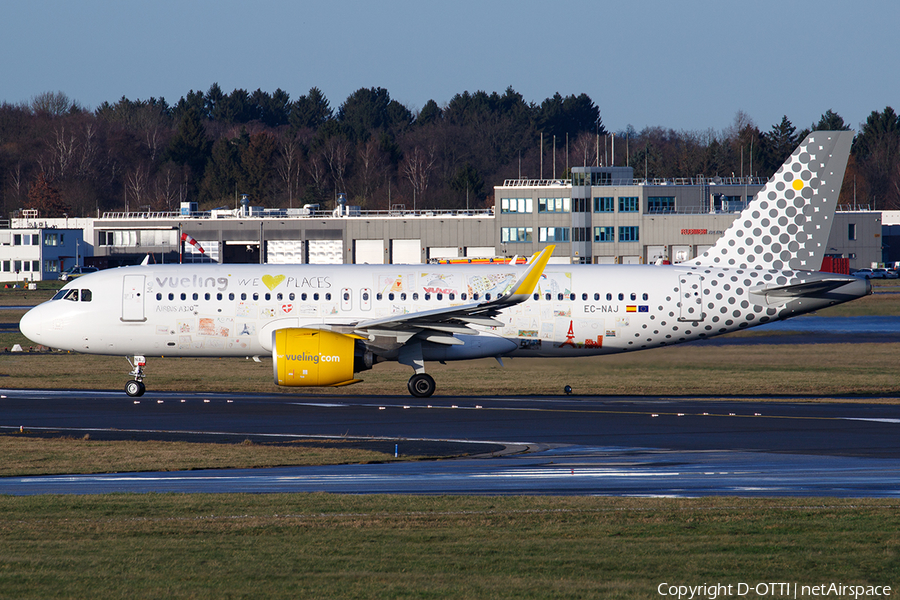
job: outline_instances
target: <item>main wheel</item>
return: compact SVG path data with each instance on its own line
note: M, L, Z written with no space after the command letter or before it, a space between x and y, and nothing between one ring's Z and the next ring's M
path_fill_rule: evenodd
M419 373L412 376L408 382L408 391L414 396L420 398L425 398L429 397L434 393L436 386L434 379L426 373Z
M136 380L132 380L127 382L125 386L125 391L128 396L135 397L139 397L143 395L145 391L145 385L141 382Z

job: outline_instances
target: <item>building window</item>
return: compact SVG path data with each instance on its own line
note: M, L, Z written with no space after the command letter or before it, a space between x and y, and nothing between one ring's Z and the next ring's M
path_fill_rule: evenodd
M857 239L856 229L856 225L854 223L850 223L849 225L848 223L848 240L853 241Z
M59 238L58 234L54 233L44 233L44 246L55 246L59 245Z
M594 227L594 242L614 242L614 227L610 226L604 226L602 227Z
M54 273L59 271L59 260L44 260L44 271L50 273Z
M619 197L619 205L618 212L639 212L639 197Z
M533 241L533 227L507 227L505 228L501 228L501 243L525 243Z
M652 197L648 197L647 210L650 213L670 213L675 211L675 197Z
M138 232L135 230L115 230L111 231L100 231L98 235L99 246L128 246L132 247L140 245L138 239Z
M639 228L636 226L623 226L619 228L619 242L635 242L639 241Z
M611 213L615 211L615 205L613 197L596 197L592 200L594 201L593 208L593 212L609 212Z
M501 213L533 213L533 198L501 198Z
M586 227L573 227L571 231L572 231L572 242L590 242L590 228Z
M566 213L570 212L570 198L539 198L538 200L540 213L554 212L561 213Z
M10 272L11 270L11 261L7 260L3 260L5 261L2 261L2 271L5 272Z
M539 242L569 242L569 228L565 227L541 227L539 230Z

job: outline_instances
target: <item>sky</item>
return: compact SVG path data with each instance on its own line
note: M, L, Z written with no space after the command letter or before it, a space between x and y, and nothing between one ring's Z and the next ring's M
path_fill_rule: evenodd
M164 97L171 105L192 90L206 91L215 82L228 94L235 88L270 92L282 88L293 100L318 86L335 110L359 88L383 87L396 100L417 112L430 98L442 106L463 91L503 92L510 86L530 102L539 103L553 95L587 94L599 108L603 123L610 131L658 126L683 131L720 131L730 126L740 110L765 132L786 116L799 129L811 126L830 108L857 130L871 112L890 106L900 110L899 37L900 3L895 0L755 0L747 3L728 0L554 0L456 0L452 2L393 0L306 2L295 0L157 0L149 3L132 0L9 0L2 4L0 31L0 102L25 103L41 92L61 91L88 109L126 97L132 100Z

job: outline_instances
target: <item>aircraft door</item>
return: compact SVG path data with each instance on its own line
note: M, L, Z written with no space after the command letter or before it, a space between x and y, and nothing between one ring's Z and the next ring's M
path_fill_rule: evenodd
M703 279L701 275L693 272L681 273L679 277L679 321L688 321L695 322L704 320L706 315L703 310Z
M342 311L350 311L352 308L352 301L351 290L348 288L343 288L341 291L341 307Z
M122 313L121 320L133 322L137 321L141 322L146 321L144 307L145 275L124 275L123 280Z
M372 294L371 289L367 288L362 288L360 294L360 305L361 309L366 311L371 309L371 302Z

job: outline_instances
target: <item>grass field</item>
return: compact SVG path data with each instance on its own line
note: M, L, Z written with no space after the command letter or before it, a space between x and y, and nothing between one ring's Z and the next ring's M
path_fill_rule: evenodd
M810 585L833 582L897 586L900 581L900 514L894 501L696 499L406 497L319 495L172 495L147 495L0 497L0 596L8 598L443 598L466 599L596 598L654 598L661 583L689 585L788 582Z

